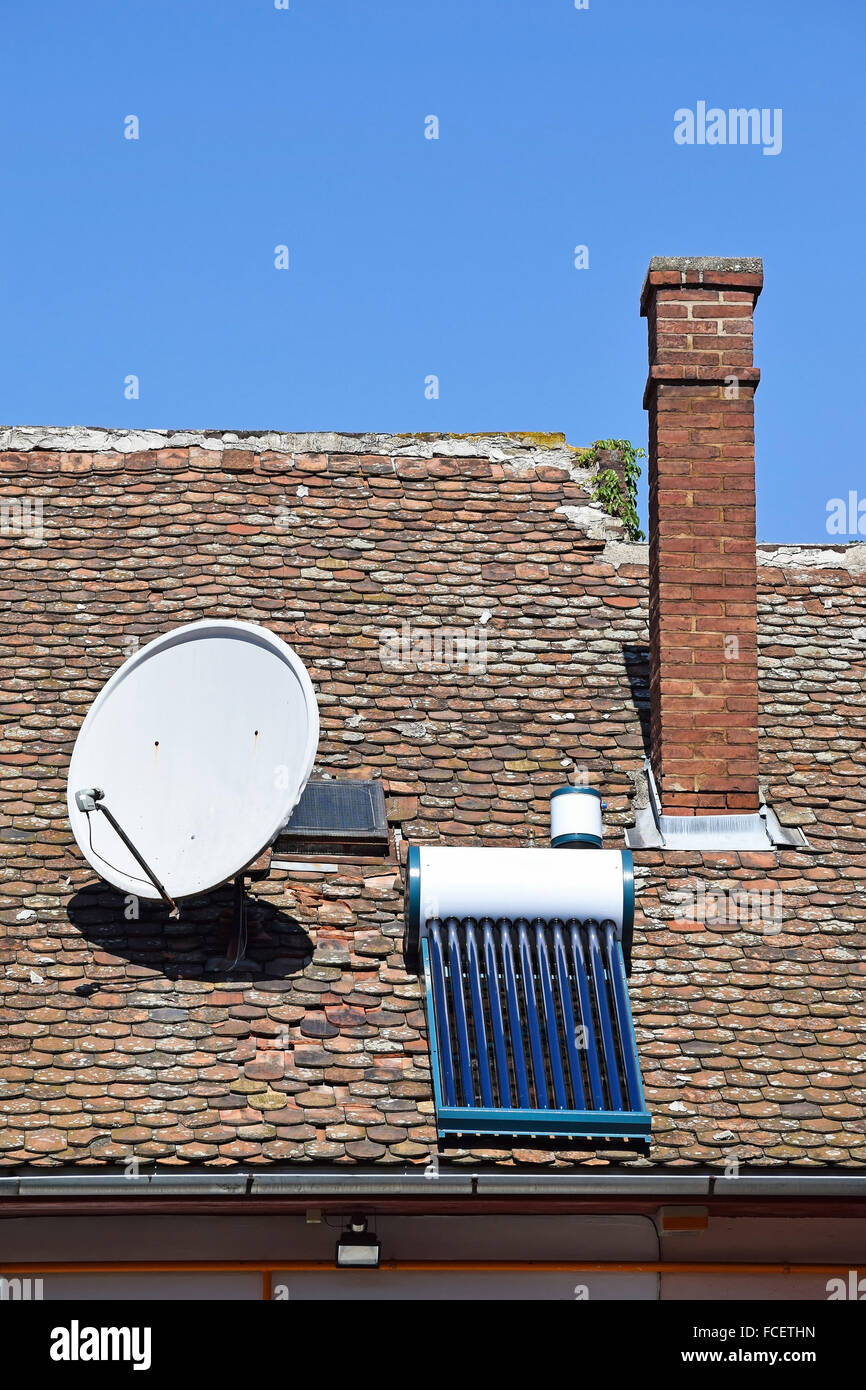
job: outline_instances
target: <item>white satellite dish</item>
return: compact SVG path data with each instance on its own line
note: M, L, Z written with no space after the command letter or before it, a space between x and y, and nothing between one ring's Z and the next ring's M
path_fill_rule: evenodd
M291 647L263 627L233 620L206 620L182 626L152 641L124 663L97 695L77 736L66 787L69 816L78 847L99 875L124 892L171 902L216 888L252 864L287 822L308 780L317 750L319 723L315 692L303 663Z

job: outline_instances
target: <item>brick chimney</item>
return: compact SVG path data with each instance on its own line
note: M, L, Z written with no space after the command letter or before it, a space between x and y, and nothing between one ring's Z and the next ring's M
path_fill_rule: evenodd
M651 759L665 815L707 815L758 810L754 396L760 373L753 365L753 311L763 280L761 259L653 257L641 295L641 314L649 320L649 374L643 403L649 414L650 636L651 664Z

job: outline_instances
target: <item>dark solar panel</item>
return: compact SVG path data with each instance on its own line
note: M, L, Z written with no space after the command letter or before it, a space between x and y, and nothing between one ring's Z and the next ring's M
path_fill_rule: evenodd
M308 783L289 821L278 838L277 849L299 848L305 842L375 847L388 846L388 828L384 792L380 781L343 781L324 779Z
M485 1133L647 1138L651 1120L645 1108L622 951L613 922L484 919L431 918L423 945L429 1027L433 1053L437 1124L440 1135Z

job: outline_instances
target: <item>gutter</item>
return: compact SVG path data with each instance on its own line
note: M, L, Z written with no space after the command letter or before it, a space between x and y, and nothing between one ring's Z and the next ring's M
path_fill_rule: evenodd
M77 1173L34 1174L0 1177L0 1204L16 1198L137 1199L220 1197L224 1198L286 1197L313 1200L330 1196L409 1197L426 1200L432 1208L442 1196L488 1198L552 1198L591 1197L597 1199L671 1197L866 1199L866 1173L745 1173L736 1177L711 1173L635 1173L545 1174L418 1168L394 1172L364 1172L298 1169L284 1172L194 1173L85 1174Z

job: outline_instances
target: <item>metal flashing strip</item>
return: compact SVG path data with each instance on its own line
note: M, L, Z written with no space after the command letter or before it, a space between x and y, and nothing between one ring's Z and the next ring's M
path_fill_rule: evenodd
M766 850L774 848L765 823L759 813L738 815L660 816L659 827L665 849L685 849L707 847L722 850Z
M625 831L626 842L631 849L658 848L671 850L718 851L771 851L776 848L809 848L804 832L800 828L782 826L771 807L765 803L755 813L734 815L668 816L662 813L660 799L649 759L645 759L644 766L648 791L648 805L636 811L634 826Z

